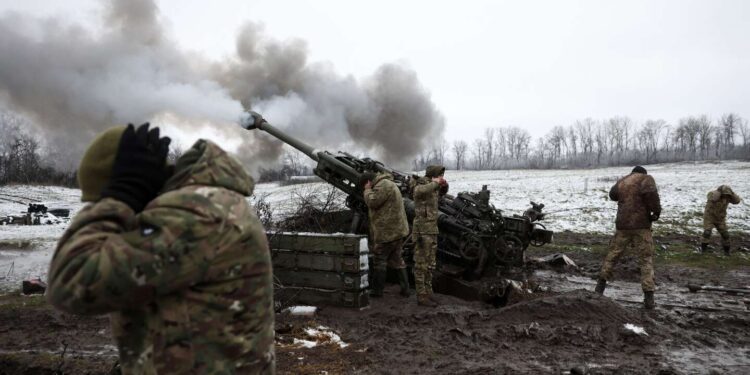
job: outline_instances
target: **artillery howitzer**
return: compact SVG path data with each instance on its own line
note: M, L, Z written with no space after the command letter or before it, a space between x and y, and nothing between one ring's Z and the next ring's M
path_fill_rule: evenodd
M522 216L503 216L501 211L489 203L490 192L486 185L477 193L462 192L454 196L447 194L440 198L438 224L440 232L438 240L438 262L444 269L452 265L452 274L461 273L469 279L479 278L490 267L521 266L524 260L524 251L529 245L538 246L551 242L553 233L534 221L543 218L542 206L532 202L532 207ZM272 126L257 113L249 112L249 116L239 122L242 127L249 130L258 129L264 131L301 152L317 162L313 173L347 195L346 204L354 213L350 233L360 232L367 217L367 209L363 196L363 187L359 185L361 175L366 172L390 173L401 191L407 216L411 222L414 216L414 204L411 199L410 180L413 176L390 168L378 161L368 158L358 158L346 152L332 153L316 149ZM409 254L411 246L407 244L404 251Z

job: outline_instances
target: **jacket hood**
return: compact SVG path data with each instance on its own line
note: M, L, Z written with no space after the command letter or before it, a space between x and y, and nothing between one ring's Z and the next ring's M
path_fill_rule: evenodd
M376 177L372 184L373 186L375 185L382 180L389 180L393 181L393 176L389 173L383 172L385 173L379 173Z
M444 174L446 168L440 165L431 165L426 168L426 171L425 176L430 178L435 177L437 177Z
M177 160L173 176L165 184L164 191L174 190L189 185L200 185L220 187L228 189L247 196L252 195L254 188L254 180L248 174L239 162L214 143L210 141L200 139Z

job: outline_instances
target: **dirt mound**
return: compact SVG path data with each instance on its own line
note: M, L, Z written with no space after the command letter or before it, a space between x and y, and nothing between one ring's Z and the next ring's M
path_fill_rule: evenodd
M528 322L533 321L577 323L614 325L622 325L628 323L640 323L641 319L639 314L626 309L612 300L590 291L582 289L562 294L526 301L504 308L498 311L499 318L508 323Z

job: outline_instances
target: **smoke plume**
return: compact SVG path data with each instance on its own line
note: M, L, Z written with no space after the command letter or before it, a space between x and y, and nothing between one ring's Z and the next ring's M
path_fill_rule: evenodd
M67 152L67 157L61 158L61 166L74 166L88 143L96 133L114 124L151 121L158 123L167 118L177 126L192 129L209 127L221 138L236 141L239 145L235 151L245 160L257 164L275 161L282 150L278 142L255 132L249 133L234 125L244 109L253 109L263 114L273 124L316 146L367 153L390 163L404 164L443 131L443 118L412 70L396 64L383 65L371 76L361 80L336 74L328 64L309 62L306 44L300 40L280 42L266 36L258 25L248 22L240 31L236 45L236 55L224 61L210 61L206 58L180 49L161 25L158 8L152 0L114 0L107 3L100 30L93 31L55 19L42 20L19 14L0 15L0 99L7 107L32 119L48 139Z

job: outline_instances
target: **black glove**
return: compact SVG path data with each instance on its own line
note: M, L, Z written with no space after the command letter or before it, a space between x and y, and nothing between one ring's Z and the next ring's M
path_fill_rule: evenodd
M113 166L111 181L102 193L102 197L110 197L126 203L137 213L142 211L146 204L157 196L169 176L167 172L166 158L171 140L167 137L159 138L159 128L154 128L149 131L149 124L145 123L136 130L132 124L128 125L121 138Z

